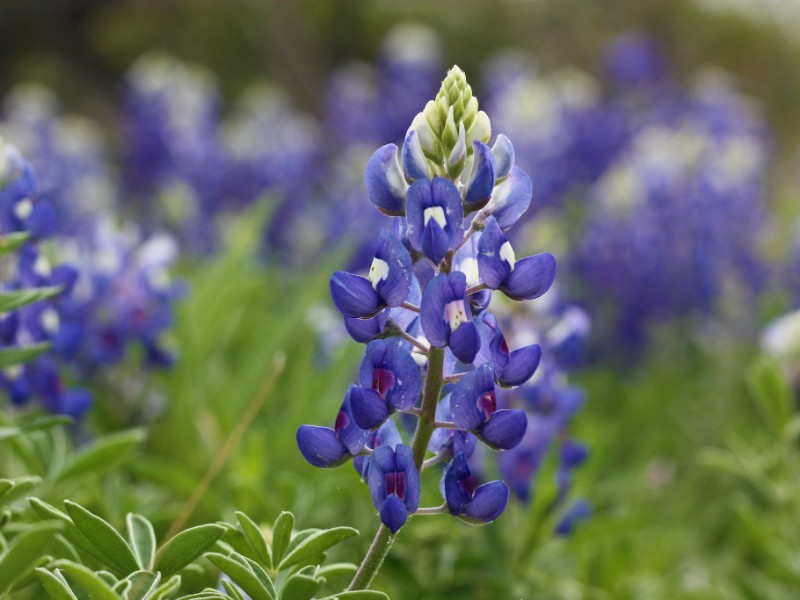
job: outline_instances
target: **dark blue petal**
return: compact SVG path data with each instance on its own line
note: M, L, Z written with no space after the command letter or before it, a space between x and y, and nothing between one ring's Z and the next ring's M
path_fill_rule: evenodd
M386 474L395 472L395 450L385 444L374 449L370 457L368 472L368 483L370 491L375 507L379 510L387 497L386 488Z
M340 441L345 447L351 455L355 455L363 449L370 435L369 432L359 427L356 423L352 413L351 401L352 393L356 386L351 385L348 390L336 419L335 430Z
M449 249L450 243L450 239L444 229L434 219L430 219L423 229L421 237L422 252L433 262L437 264L444 258Z
M505 230L512 226L529 207L533 190L531 180L525 172L515 165L505 180L494 189L491 199L485 210L494 216L501 228Z
M393 307L399 306L407 299L411 288L412 270L412 262L410 254L404 245L388 229L381 229L378 243L370 275L371 279L375 278L378 282L373 284L377 292L383 299L386 305ZM376 274L377 270L385 266L385 273Z
M484 416L477 404L480 397L494 389L494 381L491 367L487 363L463 376L461 380L455 385L450 397L450 404L453 421L461 430L470 431L479 429L484 421Z
M588 448L583 444L573 441L567 441L562 445L560 455L562 468L572 469L584 463L588 457Z
M541 349L539 345L535 344L520 348L510 353L506 366L499 372L495 368L495 374L499 383L504 386L509 387L513 387L521 385L530 379L538 367L541 357Z
M406 198L406 216L408 231L408 240L412 247L419 251L422 251L422 241L421 237L424 226L424 209L433 206L433 195L430 181L426 179L419 179L409 187Z
M75 388L66 391L62 396L58 412L62 414L68 415L74 418L79 418L85 414L91 407L93 403L92 393L88 390L84 388Z
M400 444L395 447L395 459L396 469L398 473L403 473L405 481L405 497L404 502L408 513L411 514L415 512L419 505L421 490L420 477L415 463L412 449L406 445Z
M539 297L549 290L554 280L556 271L556 262L554 257L547 253L537 254L517 261L514 269L508 276L500 289L510 298L514 300L531 300Z
M467 365L473 362L480 348L480 337L477 329L473 321L468 321L461 324L451 335L449 343L450 348L458 360Z
M392 494L386 498L379 510L382 523L394 534L403 526L407 519L408 512L404 503L396 495Z
M393 371L395 378L395 384L387 394L387 401L394 410L405 411L416 405L422 388L422 381L419 367L411 355L409 350L394 341L390 346L387 365Z
M562 536L570 535L576 525L583 521L588 520L591 515L591 507L586 500L581 499L568 508L565 514L555 528L555 534Z
M385 310L368 319L362 319L350 317L344 317L344 321L346 329L352 338L356 341L362 343L367 343L383 333L388 318L388 314Z
M496 178L501 179L507 176L514 164L515 156L513 145L507 136L499 134L492 149L496 164Z
M350 400L353 417L357 425L364 430L371 430L377 428L392 414L387 404L376 391L361 387L357 387L352 390Z
M466 506L472 499L472 490L469 489L469 479L471 475L466 456L460 453L448 464L443 474L442 485L444 495L450 514L459 515L463 513Z
M478 432L479 437L493 449L502 450L510 449L518 445L524 436L527 428L527 417L524 411L516 409L504 409L496 411L486 423L482 426Z
M436 205L444 207L446 225L445 229L450 239L450 249L455 249L461 242L463 238L463 227L464 213L460 194L453 182L448 179L437 177L431 181L433 198Z
M308 425L303 425L298 430L296 436L298 446L304 458L314 466L325 468L338 466L347 460L350 456L343 444L338 439L334 430L330 428Z
M404 203L407 186L397 160L397 146L393 144L387 144L376 151L368 161L365 173L365 185L371 201L385 214L392 216L402 216L404 212Z
M56 228L56 214L52 205L46 201L39 200L34 205L33 210L27 223L27 227L33 239L44 239L54 235Z
M66 296L70 294L78 277L78 270L71 266L66 264L60 264L52 269L50 285L58 286L62 287L61 296Z
M331 278L330 283L331 296L336 307L344 316L356 318L373 316L383 306L379 296L372 286L369 280L353 274L342 271L336 271Z
M421 325L427 339L434 347L444 347L448 344L450 333L449 327L444 318L445 304L450 300L448 293L450 288L447 274L441 273L431 279L424 291L422 296L420 317Z
M508 241L494 217L489 217L485 223L484 229L480 236L477 246L477 258L480 280L491 289L499 289L514 266L503 255L501 249Z
M418 133L411 128L406 135L401 152L401 157L403 169L407 178L411 180L424 179L430 179L431 175L430 169L419 140Z
M466 190L465 199L465 203L468 210L474 206L478 208L487 202L492 194L495 182L495 170L496 172L495 160L492 151L485 143L478 141L473 141L473 164Z
M476 488L472 499L464 508L464 516L474 520L486 523L493 521L502 514L506 507L509 495L508 487L500 480L486 483Z

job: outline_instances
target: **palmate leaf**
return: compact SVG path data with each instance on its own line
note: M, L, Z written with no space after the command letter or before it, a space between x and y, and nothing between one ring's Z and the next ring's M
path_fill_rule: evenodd
M77 504L70 501L64 501L67 512L78 529L100 553L105 558L104 563L114 567L121 573L126 574L137 571L139 567L134 552L124 539L108 522Z
M236 516L248 544L259 561L267 568L272 569L272 559L270 549L259 527L245 514L237 511Z

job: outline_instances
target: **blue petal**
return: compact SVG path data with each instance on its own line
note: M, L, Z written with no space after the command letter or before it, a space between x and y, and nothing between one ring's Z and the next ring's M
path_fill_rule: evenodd
M509 275L500 289L510 298L514 300L531 300L539 297L549 290L555 278L556 268L556 260L551 254L543 253L518 260L514 269Z
M314 466L325 468L338 466L347 460L350 456L343 444L338 439L334 430L330 428L308 425L303 425L297 431L296 437L298 446L303 457Z
M562 536L570 535L576 525L589 519L591 515L591 507L586 500L581 499L568 508L561 520L557 525L555 529L556 534Z
M351 402L352 392L356 387L351 384L341 406L339 415L337 415L335 430L340 441L351 455L355 455L363 449L370 435L369 432L359 427L355 422L352 412Z
M465 203L468 210L472 208L478 208L487 202L492 194L495 182L495 160L492 151L485 143L478 141L473 141L473 165L467 186L465 197Z
M391 472L395 472L395 451L390 447L385 444L374 449L370 457L368 472L368 483L370 491L375 507L379 510L381 506L386 499L386 482L385 475Z
M412 268L411 256L405 246L388 229L381 229L375 257L385 262L389 268L386 278L379 281L376 286L376 290L388 306L395 307L403 303L408 297L411 286Z
M422 296L420 317L421 325L427 339L434 347L444 347L448 344L450 332L449 327L445 320L444 315L445 304L451 300L448 295L450 288L447 274L441 273L431 279L424 291Z
M430 179L431 175L430 168L420 143L418 133L412 129L407 133L401 152L401 157L403 169L407 178L412 180L423 179Z
M462 484L471 474L465 455L459 454L452 460L446 468L443 474L442 483L443 493L450 513L456 515L462 514L466 505L471 501L472 495L467 492Z
M480 280L491 289L499 289L514 265L510 265L501 255L501 247L508 241L494 217L490 217L486 220L484 229L480 236L477 247L477 258Z
M562 445L560 454L561 464L565 469L572 469L584 463L588 457L588 448L583 444L573 441L568 441Z
M480 348L480 337L477 329L473 321L468 321L463 323L451 334L449 346L456 358L466 365L471 364L474 360Z
M362 319L351 317L344 317L344 323L347 330L351 337L356 341L362 343L367 343L383 333L388 317L387 311L382 311L373 317L366 319Z
M406 445L398 444L395 449L395 459L396 471L404 473L405 485L405 506L409 514L415 513L419 505L421 490L420 477L415 463L412 449Z
M91 407L93 403L92 393L88 390L84 388L75 388L66 391L61 398L59 409L57 412L77 418L83 416Z
M424 209L433 206L433 195L430 181L426 179L419 179L409 187L406 198L406 216L408 232L408 240L412 247L419 251L422 251L422 241L421 237L424 226Z
M486 483L476 488L472 499L464 508L464 515L474 520L486 523L493 521L502 514L506 507L509 495L508 487L500 480Z
M448 179L437 177L431 181L433 198L436 204L443 207L445 214L446 225L445 230L450 239L450 249L455 249L461 242L463 238L463 227L464 213L460 194L453 182Z
M27 223L27 228L34 239L44 239L54 235L56 228L56 214L52 205L46 201L39 200L34 205L33 210Z
M502 409L496 411L486 423L482 426L478 432L479 437L493 449L502 450L508 450L518 445L524 436L527 428L527 417L524 411L517 409Z
M71 266L66 264L60 264L52 269L50 284L55 286L59 286L62 288L61 295L65 296L69 295L78 277L78 270Z
M407 349L398 343L391 343L389 354L389 364L396 378L395 385L387 394L387 401L392 408L399 411L406 411L416 405L422 388L422 381L419 367Z
M364 430L371 430L377 428L392 414L387 404L376 391L361 387L357 387L352 390L350 400L353 417L357 425Z
M383 524L394 534L405 524L408 515L405 504L396 495L392 494L387 498L380 508L380 517Z
M453 421L459 429L466 431L478 430L484 422L484 416L477 406L478 399L484 394L494 389L494 381L491 367L487 363L463 376L461 380L455 385L450 397L450 404Z
M513 145L507 136L499 134L492 149L493 154L496 162L496 178L501 179L507 176L514 164L515 156Z
M486 208L487 213L494 215L501 228L505 230L512 226L529 207L533 190L531 180L525 172L515 165L506 179L494 189L491 200Z
M331 278L330 283L331 296L336 307L344 316L356 318L373 316L383 306L380 297L372 287L370 281L362 277L342 271L336 271Z
M511 352L508 358L508 362L499 374L496 368L495 373L499 383L504 386L509 387L513 387L521 385L530 379L538 367L541 357L541 349L539 345L535 344L520 348Z
M450 239L445 231L435 220L431 219L428 224L424 226L421 237L422 252L434 263L437 264L445 257L449 249Z
M402 216L404 212L404 203L407 186L397 160L397 146L393 144L387 144L376 151L368 161L365 173L365 184L369 197L379 210L385 214L392 216Z

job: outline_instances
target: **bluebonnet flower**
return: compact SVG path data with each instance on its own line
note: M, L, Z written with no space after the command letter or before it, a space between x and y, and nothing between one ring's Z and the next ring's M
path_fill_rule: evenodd
M738 285L740 303L762 288L765 274L760 252L765 214L765 164L767 152L763 126L750 104L736 93L724 78L707 74L667 119L660 114L636 132L630 143L589 192L590 203L572 262L585 285L585 293L613 312L614 334L631 344L642 342L650 325L676 315L713 310L727 287Z
M558 536L568 536L579 523L588 519L591 515L591 505L586 501L582 499L575 502L569 506L556 526L555 532Z
M514 164L515 152L510 140L501 134L490 148L491 122L479 106L461 70L453 67L437 95L412 121L401 148L392 143L379 148L367 163L364 181L369 197L378 211L395 219L392 226L381 231L368 276L339 271L331 277L331 296L354 340L367 344L356 385L348 393L352 420L359 429L375 431L363 448L348 448L340 430L301 425L297 439L304 457L317 466L333 466L357 454L356 469L366 479L385 530L394 534L419 507L419 471L444 461L448 463L441 487L449 512L471 522L490 522L504 510L510 492L501 480L478 486L465 460L475 451L478 439L495 451L510 450L523 440L528 423L524 409L499 407L496 384L509 387L521 385L533 376L542 357L539 344L527 344L511 351L489 308L493 290L499 290L514 301L541 297L553 283L556 261L549 253L516 260L505 235L530 205L531 183L526 173ZM397 412L418 420L411 448L403 445L392 415Z

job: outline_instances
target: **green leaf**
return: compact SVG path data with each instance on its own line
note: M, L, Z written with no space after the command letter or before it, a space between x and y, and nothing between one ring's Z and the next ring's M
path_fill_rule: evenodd
M157 588L160 582L161 576L159 573L155 573L146 570L142 570L129 575L126 579L130 584L126 595L126 600L147 600L150 596Z
M320 531L310 536L290 552L287 555L279 564L279 570L283 570L295 565L309 558L317 555L348 538L358 535L358 530L348 527L338 527Z
M59 569L64 575L71 587L77 586L89 596L91 600L119 600L119 596L114 592L111 586L107 583L97 574L82 565L66 561L59 561L58 564Z
M133 513L129 513L126 518L127 530L130 544L139 565L143 569L148 570L152 569L156 550L156 539L152 524L145 517Z
M240 562L222 554L216 553L208 553L204 556L223 572L246 593L254 600L275 600L268 589L261 583L256 575L247 567Z
M237 512L236 515L245 537L249 545L255 554L255 556L268 569L272 569L272 562L271 553L261 530L247 515L241 512Z
M297 573L288 578L281 591L280 600L310 600L321 586L324 580L308 575Z
M115 567L123 574L128 574L139 569L136 558L131 548L120 534L107 522L76 503L69 501L64 502L68 513L75 525L100 552L104 559L104 564Z
M57 575L43 568L37 568L36 572L43 587L51 600L79 600L72 591L67 583L60 574Z
M105 563L104 555L80 532L68 515L57 509L51 505L37 498L33 497L28 500L35 513L42 519L54 519L66 523L66 527L61 535L73 546L101 563Z
M767 423L777 432L781 431L792 415L792 396L790 388L779 367L774 360L765 357L761 357L748 368L746 378L749 390L756 401L758 410Z
M159 585L153 593L152 600L163 600L170 597L180 589L182 579L180 575L176 574L170 577Z
M5 479L0 479L0 504L10 503L24 495L40 483L41 483L41 478L33 476L22 477L11 480Z
M178 534L157 551L155 562L155 570L161 572L162 576L166 577L182 569L201 555L212 546L221 536L225 530L223 526L215 524L205 524L188 529Z
M334 563L332 564L323 566L318 569L317 575L320 577L324 577L329 583L334 580L345 578L350 579L357 570L357 565L350 563Z
M259 581L273 598L277 598L278 595L273 582L269 575L263 567L255 561L245 557L241 557L245 559L250 569L259 580Z
M30 233L26 232L18 232L2 236L0 236L0 254L5 254L13 252L23 245L30 237Z
M276 567L280 563L288 546L294 524L294 517L292 513L284 511L277 518L273 526L272 547L272 562Z
M54 539L56 532L63 528L63 524L51 521L32 525L13 539L6 550L0 557L0 595L10 589L15 582L28 575L33 569L37 562L45 553L48 546Z
M8 292L0 292L0 313L7 312L45 299L54 297L61 292L62 287L44 287L40 288L25 289Z
M233 582L228 579L223 578L219 581L227 593L236 600L246 600L243 594L237 586Z
M385 593L373 590L359 590L357 591L348 591L344 592L321 599L323 600L389 600L389 597Z
M129 431L108 435L103 437L88 445L78 452L73 459L58 476L58 481L63 481L67 479L82 475L90 475L94 476L120 465L146 437L145 430L135 429Z
M9 347L0 349L0 369L4 369L13 366L29 362L44 352L50 349L51 344L47 343L38 343L23 347Z
M45 429L68 424L73 421L70 417L58 415L48 415L39 417L26 423L20 423L14 426L0 427L0 441L23 435L29 432Z

